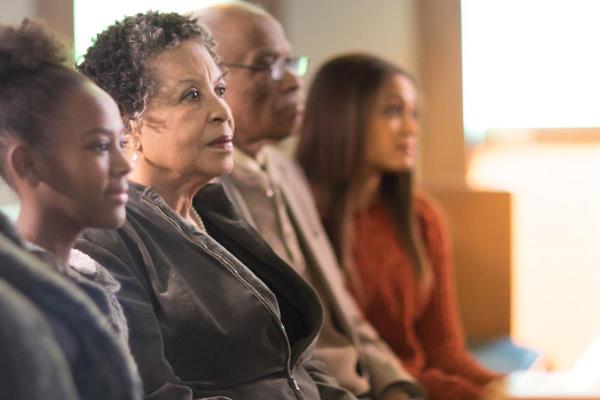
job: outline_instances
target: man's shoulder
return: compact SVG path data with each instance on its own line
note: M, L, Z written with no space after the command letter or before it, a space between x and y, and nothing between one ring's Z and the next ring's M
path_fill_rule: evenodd
M261 151L268 158L269 162L275 162L285 166L297 166L296 162L291 156L287 154L280 148L274 145L265 145Z
M272 168L279 170L287 178L295 180L301 180L305 184L305 178L300 166L295 159L292 158L279 148L275 146L269 145L263 148L264 154Z

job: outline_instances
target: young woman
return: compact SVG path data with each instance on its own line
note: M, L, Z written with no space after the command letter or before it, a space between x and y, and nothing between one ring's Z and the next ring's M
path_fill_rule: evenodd
M364 313L424 387L431 399L474 399L481 395L483 387L496 376L479 366L466 351L453 289L453 274L446 228L440 212L428 197L413 188L412 181L419 130L419 102L416 83L410 75L386 61L365 54L354 54L333 58L318 71L309 92L298 151L298 159L312 186L324 224L347 275L353 292Z
M25 246L46 262L46 271L40 271L35 262L24 261L22 265L13 269L6 264L1 277L19 288L46 316L70 369L79 397L85 399L139 399L139 380L127 348L127 328L124 315L115 295L120 286L101 265L72 248L77 237L86 227L115 228L124 223L127 198L127 177L130 167L121 150L123 127L118 109L111 97L70 66L64 46L39 25L26 20L18 27L0 27L0 161L0 174L18 196L21 206L16 226ZM57 299L69 299L60 308L54 307ZM28 286L20 278L28 274Z

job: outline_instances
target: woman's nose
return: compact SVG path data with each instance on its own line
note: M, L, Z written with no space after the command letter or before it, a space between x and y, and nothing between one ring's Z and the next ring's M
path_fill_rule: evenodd
M212 104L212 109L210 113L210 118L211 122L224 123L228 121L232 120L232 113L230 108L226 101L222 98L217 98Z
M405 114L403 118L402 126L403 132L406 135L411 135L409 136L417 135L419 131L419 122L414 116L409 114Z

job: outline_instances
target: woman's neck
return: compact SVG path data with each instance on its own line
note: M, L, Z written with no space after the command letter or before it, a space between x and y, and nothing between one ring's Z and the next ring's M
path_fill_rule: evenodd
M382 178L381 173L371 171L364 174L358 179L358 184L354 194L356 210L364 210L376 202L379 197L379 190Z
M22 238L43 248L52 254L59 260L65 263L68 263L70 253L79 234L84 229L67 217L44 209L40 207L33 207L25 202L23 202L21 208L16 224L16 229Z
M149 167L145 168L140 165L136 165L129 177L131 181L151 188L159 194L170 208L183 218L190 221L194 221L192 214L192 206L193 198L202 187L209 182L211 178L189 177L174 176L170 173L161 171L155 168Z

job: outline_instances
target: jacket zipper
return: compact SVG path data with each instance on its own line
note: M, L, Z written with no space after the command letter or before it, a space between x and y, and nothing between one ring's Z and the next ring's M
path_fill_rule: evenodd
M255 295L267 310L278 327L285 343L287 352L286 357L286 368L288 376L288 382L295 396L299 400L303 400L300 387L293 374L296 364L291 365L291 347L283 324L280 319L264 297L245 279L241 275L235 266L226 259L209 248L203 243L192 237L180 227L176 221L168 215L163 212L159 207L152 203L146 201L146 203L163 215L185 236L195 244L199 245L202 249L209 253L212 257L223 263L227 268L245 286Z
M234 265L232 265L229 261L205 246L204 243L193 241L198 244L206 251L215 258L225 264L242 283L254 293L254 294L268 311L271 316L275 321L280 331L285 343L287 352L286 357L286 363L288 375L288 380L295 395L298 400L303 400L300 387L293 374L295 366L291 366L291 347L286 333L285 328L280 319L271 307L267 301L249 282L244 279Z
M303 397L301 393L301 390L297 381L293 375L293 370L291 369L288 371L289 377L288 379L293 392L298 400L303 400Z

